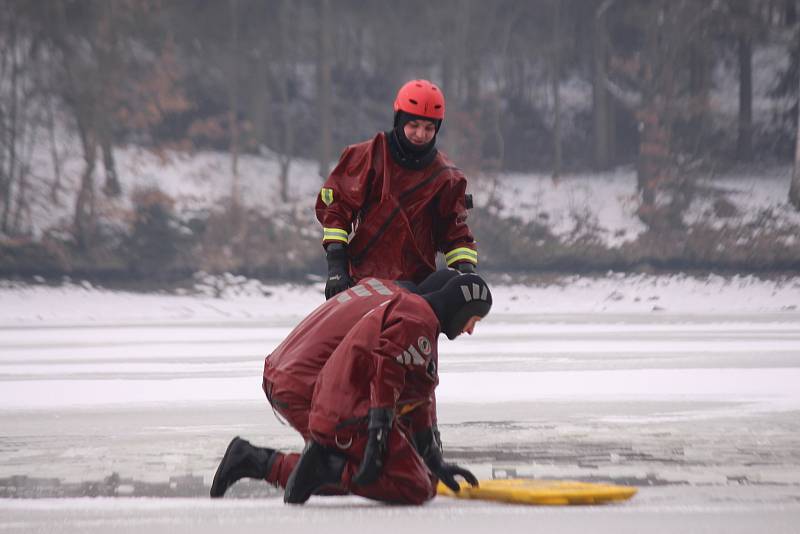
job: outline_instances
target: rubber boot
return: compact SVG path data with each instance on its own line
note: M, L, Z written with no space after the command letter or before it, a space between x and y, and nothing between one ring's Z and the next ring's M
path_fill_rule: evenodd
M256 447L237 436L230 442L215 474L209 495L213 498L222 497L230 486L242 478L251 478L265 480L277 455L273 449Z
M336 485L340 483L346 460L345 456L326 448L310 439L305 447L301 456L289 477L286 486L284 496L284 502L290 504L303 504L309 499L311 495L324 486Z

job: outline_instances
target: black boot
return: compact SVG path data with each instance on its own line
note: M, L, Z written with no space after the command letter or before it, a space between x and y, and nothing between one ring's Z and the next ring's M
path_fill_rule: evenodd
M277 454L273 449L256 447L237 436L230 442L215 474L210 492L212 498L222 497L230 486L242 478L266 479Z
M304 504L314 492L324 486L339 484L346 462L346 458L335 451L326 448L311 439L306 445L299 460L288 479L284 495L284 502L291 504Z

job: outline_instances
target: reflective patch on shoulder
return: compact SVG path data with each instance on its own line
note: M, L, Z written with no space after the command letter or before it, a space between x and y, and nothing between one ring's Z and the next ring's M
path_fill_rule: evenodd
M383 295L391 295L392 293L382 282L376 279L372 278L373 279L368 279L365 283L374 289L378 294Z
M337 301L341 303L344 303L352 299L348 292L343 292L337 297Z
M397 362L404 365L408 365L411 364L412 360L412 356L407 352L409 351L403 351L402 353L397 356L395 358Z
M320 192L320 197L323 202L328 207L333 201L333 189L329 188L322 188Z
M411 362L415 365L421 365L425 364L425 360L422 356L413 345L410 345L406 351L411 354Z
M354 293L358 296L363 297L367 297L372 295L372 294L367 288L362 285L357 285L351 288Z

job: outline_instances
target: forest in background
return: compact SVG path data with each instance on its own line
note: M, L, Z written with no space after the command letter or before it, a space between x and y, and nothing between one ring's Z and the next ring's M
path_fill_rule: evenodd
M603 171L625 165L635 165L639 194L637 214L651 232L643 247L652 251L667 243L681 249L686 229L681 217L696 192L695 177L743 164L791 163L798 155L797 133L800 39L798 0L443 0L439 1L341 0L0 0L0 271L6 274L81 272L150 277L210 267L262 275L290 275L317 269L319 241L285 229L298 221L277 221L242 207L239 161L243 155L271 154L279 159L279 201L290 201L293 163L299 159L314 160L320 177L325 176L344 145L363 140L391 126L391 104L398 86L411 77L424 77L442 85L449 109L440 140L444 149L469 174L546 171L555 178L571 171ZM214 150L229 153L230 170L219 177L231 191L225 204L202 220L175 222L172 199L160 191L125 191L119 181L115 153L123 146L140 146L153 152ZM30 204L70 205L69 227L36 235ZM84 165L68 177L55 139L65 132L76 141ZM754 80L754 58L759 49L786 59L771 80ZM120 218L124 225L110 225L99 216L98 202L123 197L132 205ZM272 227L273 257L245 258L253 233ZM477 207L477 226L531 240L526 228L509 228L510 222L492 221ZM47 182L33 171L31 152L46 145L54 147ZM731 114L714 102L720 83L733 84L738 98ZM604 258L602 250L571 251L553 264L565 269L579 254ZM754 105L754 85L769 84L767 112ZM291 269L280 267L285 251L300 242L303 250ZM800 209L800 177L795 172L788 200ZM222 264L208 259L227 247L240 259ZM630 267L648 256L638 252L628 261L599 263ZM523 248L533 257L541 252L509 241L508 250ZM800 264L800 251L776 266ZM518 257L510 264L544 266ZM500 250L494 256L498 269L505 266ZM720 68L735 75L718 80ZM747 267L741 257L730 264Z

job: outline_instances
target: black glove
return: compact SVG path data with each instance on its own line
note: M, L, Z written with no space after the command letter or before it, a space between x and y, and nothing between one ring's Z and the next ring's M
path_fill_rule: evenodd
M352 281L349 275L349 264L346 246L336 243L331 243L326 250L326 256L328 267L328 278L326 283L325 292L326 299L329 299L335 295L347 289L352 285Z
M470 262L461 262L454 267L461 273L476 273L475 265Z
M369 435L363 458L358 471L352 480L356 484L360 486L369 485L377 480L383 468L389 434L394 414L390 408L370 408L368 428Z
M417 449L432 473L443 483L454 492L460 491L460 486L455 476L463 477L471 486L478 486L479 483L476 477L468 470L457 465L444 462L442 452L438 429L436 427L426 430L415 435L415 441Z

